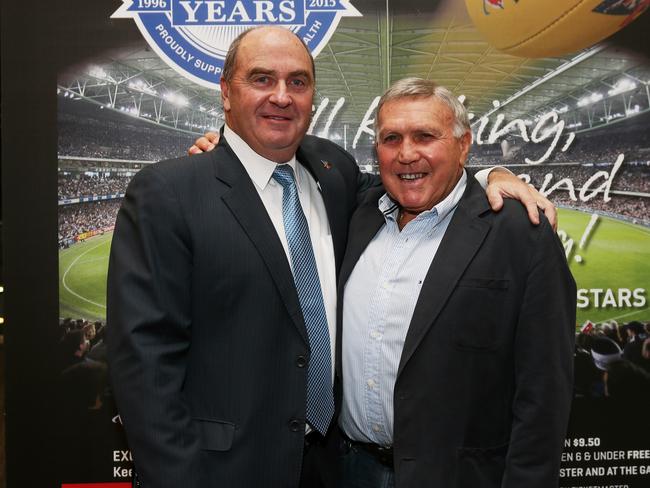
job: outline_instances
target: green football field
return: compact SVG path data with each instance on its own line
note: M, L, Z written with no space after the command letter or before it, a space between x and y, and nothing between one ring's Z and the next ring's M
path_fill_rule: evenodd
M105 320L106 311L106 277L112 232L91 238L82 243L78 243L67 249L59 251L59 287L60 317L67 317Z
M599 217L583 249L578 247L590 219L590 214L560 209L560 227L574 243L573 250L569 256L571 269L580 289L612 289L603 307L594 307L594 292L587 293L591 306L577 309L577 323L581 324L588 319L594 322L615 319L623 323L633 320L650 321L650 310L647 293L650 286L650 229L609 218ZM60 252L59 263L60 317L103 319L105 315L106 272L112 233L94 237ZM637 291L637 295L642 295L646 303L642 306L627 307L625 300L620 300L619 289L644 289L643 293ZM601 302L606 298L604 292L596 292Z
M583 248L578 247L592 214L560 209L559 230L563 230L574 242L573 251L569 257L571 270L575 278L579 289L610 289L610 300L602 307L605 291L601 292L600 307L594 307L594 293L589 293L590 307L577 308L577 323L581 324L588 319L595 323L613 319L623 323L633 320L650 321L650 308L648 302L648 294L650 287L650 229L618 220L599 216ZM645 305L627 307L624 300L619 300L620 289L643 289L643 292L637 290L637 295L642 295ZM612 303L612 296L617 303ZM637 299L637 305L642 301Z

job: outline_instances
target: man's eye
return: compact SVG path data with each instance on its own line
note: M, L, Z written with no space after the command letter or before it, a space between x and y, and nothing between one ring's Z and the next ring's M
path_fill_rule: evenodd
M261 75L254 77L252 81L256 84L263 84L261 85L268 84L270 81L270 77L265 75Z
M291 79L289 82L290 85L296 88L302 88L307 86L307 84L305 80L298 78L294 78L296 79Z
M394 142L398 140L398 138L396 135L392 134L386 136L384 136L382 140L383 143L389 143Z

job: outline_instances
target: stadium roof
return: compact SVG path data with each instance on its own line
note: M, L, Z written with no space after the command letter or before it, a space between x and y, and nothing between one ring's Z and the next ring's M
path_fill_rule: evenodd
M560 58L526 59L501 53L486 43L470 21L461 2L447 2L429 12L390 6L391 15L386 15L389 3L357 0L352 3L363 13L362 18L344 18L328 44L316 58L317 90L314 105L324 109L316 114L315 133L322 132L338 101L344 99L332 124L329 136L342 137L344 130L347 145L351 142L373 100L395 80L408 76L431 78L466 98L469 109L477 118L496 112L504 114L505 120L526 119L528 124L551 110L561 112L575 130L584 130L650 110L650 67L647 62L631 54L603 44L582 52ZM60 95L89 100L182 130L200 133L221 125L223 118L218 94L213 90L196 85L167 66L143 41L141 46L97 58L71 80L59 85Z

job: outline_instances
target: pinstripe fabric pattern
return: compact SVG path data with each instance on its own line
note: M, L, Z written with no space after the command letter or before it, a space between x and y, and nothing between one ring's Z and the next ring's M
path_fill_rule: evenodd
M293 170L289 165L277 165L272 177L283 186L283 219L292 262L292 271L308 335L311 351L308 370L307 421L322 434L326 433L334 413L334 403L331 376L331 351L327 320L318 273L307 222L300 203L296 187Z
M345 433L353 440L389 446L393 441L393 393L403 346L423 282L444 235L455 209L465 190L467 178L465 172L449 195L431 210L420 214L400 231L396 220L399 214L398 206L385 194L378 202L386 221L359 259L347 283L344 294L342 351L343 383L343 406L339 422Z

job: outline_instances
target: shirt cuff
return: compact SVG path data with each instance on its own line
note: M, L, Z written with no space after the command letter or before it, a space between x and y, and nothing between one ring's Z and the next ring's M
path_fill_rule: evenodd
M483 169L475 173L474 176L483 189L486 189L488 185L488 177L491 171L498 168L506 171L514 175L510 170L504 167L500 166L494 166L492 167Z

